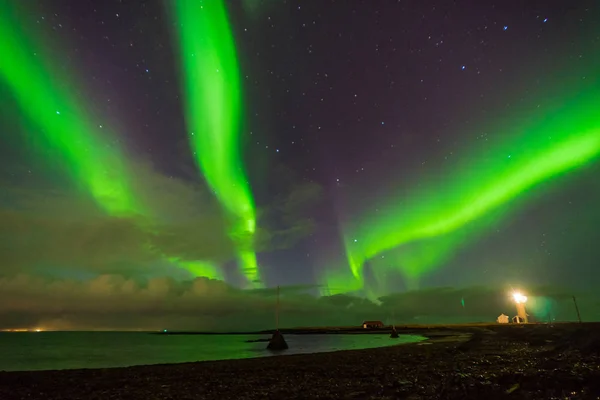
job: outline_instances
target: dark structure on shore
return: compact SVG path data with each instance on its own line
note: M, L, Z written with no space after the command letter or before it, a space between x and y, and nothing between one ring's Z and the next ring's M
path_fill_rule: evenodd
M271 338L267 347L267 349L272 350L284 350L289 348L288 345L279 329L279 305L280 307L279 299L280 289L277 285L277 292L276 315L276 329Z
M365 329L376 329L383 328L384 326L383 322L381 321L365 321L362 323L362 327Z

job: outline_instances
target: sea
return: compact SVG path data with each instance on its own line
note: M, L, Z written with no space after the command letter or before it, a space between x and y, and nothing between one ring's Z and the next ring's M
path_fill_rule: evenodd
M216 360L236 359L337 351L344 350L373 348L422 341L423 337L411 335L402 335L396 339L391 339L388 334L336 334L284 335L290 349L279 352L274 352L266 349L267 342L248 342L259 339L268 339L267 335L220 335L216 334L204 335L169 335L146 332L0 332L0 371L24 371L122 367L138 365L164 364Z

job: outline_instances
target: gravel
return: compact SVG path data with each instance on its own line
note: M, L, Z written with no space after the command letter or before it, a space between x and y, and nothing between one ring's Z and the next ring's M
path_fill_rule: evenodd
M452 328L452 332L435 328L411 331L431 338L426 342L373 349L302 355L165 365L141 366L124 368L26 372L0 372L0 400L25 399L162 399L434 399L583 399L600 398L600 326L593 324L566 324L553 326L543 325Z

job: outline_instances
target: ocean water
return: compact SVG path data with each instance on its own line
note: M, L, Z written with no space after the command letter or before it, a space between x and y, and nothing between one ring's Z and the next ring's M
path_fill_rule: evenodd
M246 358L370 348L421 341L422 337L402 334L398 339L389 339L389 334L319 335L284 335L290 348L282 352L273 352L266 349L267 343L263 342L249 343L245 341L270 337L265 335L162 335L140 332L1 332L0 337L0 371L52 370L63 369L123 367L128 366Z

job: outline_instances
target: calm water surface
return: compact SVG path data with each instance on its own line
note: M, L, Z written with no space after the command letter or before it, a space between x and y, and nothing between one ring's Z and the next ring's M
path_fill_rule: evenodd
M391 339L388 334L320 335L285 335L290 349L283 352L274 353L266 349L266 342L246 343L251 339L268 338L264 335L160 335L136 332L22 332L14 333L2 332L0 336L0 371L39 370L119 367L141 365L261 357L276 355L310 353L379 347L402 343L416 342L425 338L409 335L401 335L399 339Z

